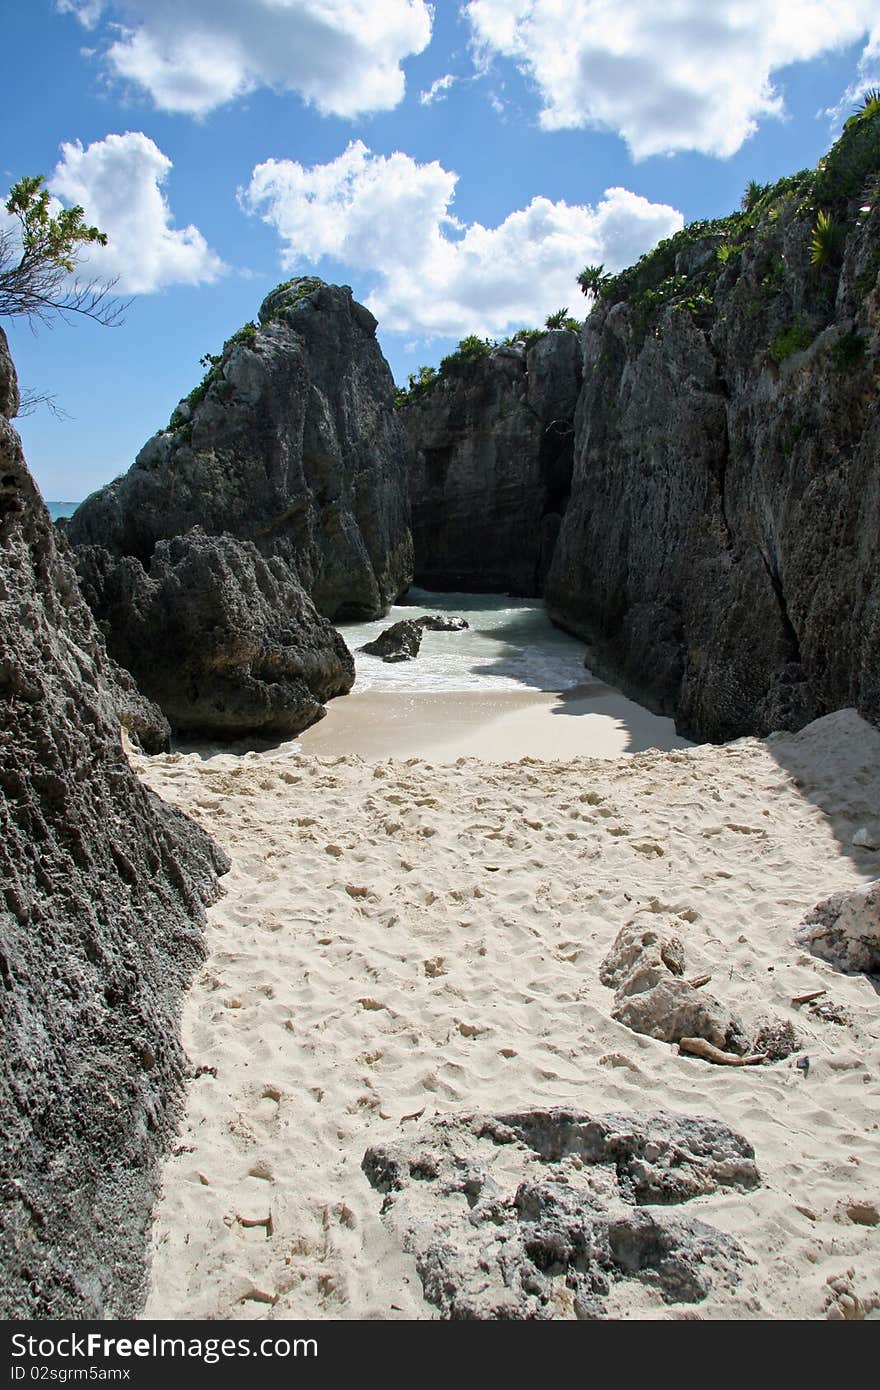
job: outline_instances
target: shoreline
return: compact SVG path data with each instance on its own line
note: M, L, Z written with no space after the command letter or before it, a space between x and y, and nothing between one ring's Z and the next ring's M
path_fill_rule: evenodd
M292 740L272 743L267 740L241 741L226 745L189 739L177 741L176 752L197 752L204 758L253 752L266 759L304 754L317 757L358 756L369 762L418 757L446 765L461 757L477 757L492 765L530 757L549 762L587 756L610 760L652 749L667 751L693 746L675 733L673 720L649 712L601 681L591 681L563 691L444 691L427 693L403 691L356 691L328 702L326 716Z

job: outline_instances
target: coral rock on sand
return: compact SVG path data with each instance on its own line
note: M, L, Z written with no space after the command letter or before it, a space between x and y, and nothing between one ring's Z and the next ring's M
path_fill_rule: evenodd
M798 943L806 947L814 954L848 973L880 974L880 879L856 891L835 894L815 906L805 917L796 937Z
M723 1051L745 1054L750 1048L740 1020L710 995L696 990L686 982L667 977L648 989L628 995L617 994L611 1017L636 1031L669 1043L679 1042L684 1038L701 1038Z
M383 1215L406 1249L413 1252L426 1297L449 1319L544 1319L556 1316L603 1317L605 1299L614 1288L624 1300L645 1285L666 1303L703 1301L715 1282L733 1284L746 1256L734 1239L699 1221L644 1208L676 1204L723 1189L750 1190L760 1183L752 1149L743 1138L716 1121L658 1113L594 1115L560 1108L506 1114L478 1114L433 1119L407 1139L367 1149L362 1165L372 1185L384 1194Z
M648 926L637 917L623 927L600 967L599 976L601 983L611 988L621 988L626 995L650 987L669 975L683 976L685 967L684 948L678 936L657 926L653 913L654 921Z
M684 981L684 951L680 939L670 931L640 922L638 916L622 928L600 968L600 981L616 990L613 1018L640 1033L671 1043L687 1038L701 1038L723 1051L744 1054L749 1050L742 1022L712 996Z
M416 622L409 620L403 620L387 628L373 641L364 645L361 650L368 654L380 657L383 661L391 663L413 659L418 656L422 638L422 627Z

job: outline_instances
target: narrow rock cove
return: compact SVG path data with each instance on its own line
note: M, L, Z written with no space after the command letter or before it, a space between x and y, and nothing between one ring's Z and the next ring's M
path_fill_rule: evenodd
M358 754L367 758L426 756L447 763L462 755L503 762L526 756L555 759L576 756L614 757L647 749L688 747L676 733L671 719L653 714L592 675L584 664L585 644L551 624L541 601L494 594L452 594L413 589L380 621L342 626L339 630L355 658L356 682L350 695L330 702L326 718L300 735L296 746L314 755ZM389 664L360 650L390 624L427 613L449 614L467 620L468 630L456 632L425 631L417 659Z
M52 527L12 426L22 398L0 330L0 840L4 1074L0 1079L0 1133L6 1146L0 1311L16 1317L137 1316L229 1318L690 1318L877 1317L880 1057L880 470L880 93L816 169L753 190L737 214L678 232L614 277L597 268L585 323L551 314L545 327L497 343L472 337L404 390L395 387L372 314L347 287L300 275L271 291L121 475ZM825 265L814 260L818 210L838 230Z

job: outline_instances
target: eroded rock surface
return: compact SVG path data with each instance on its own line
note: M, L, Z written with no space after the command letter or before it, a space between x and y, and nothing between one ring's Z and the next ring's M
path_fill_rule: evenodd
M721 1189L750 1190L760 1183L752 1149L743 1138L716 1121L660 1114L596 1114L560 1109L442 1117L423 1123L413 1136L367 1149L362 1166L372 1185L385 1195L382 1215L414 1257L426 1297L449 1319L545 1319L555 1317L600 1318L609 1292L625 1300L627 1286L652 1289L662 1302L700 1302L713 1287L733 1283L746 1256L734 1240L699 1221L663 1209Z
M282 559L325 617L376 618L408 585L412 576L408 484L411 450L393 404L393 379L375 337L376 321L347 289L300 277L270 293L262 303L257 331L232 337L204 383L178 406L168 427L147 442L129 472L87 499L68 523L71 543L100 545L115 556L135 556L148 570L155 545L200 527L211 536L225 533L253 543L264 557Z
M354 678L350 655L325 618L376 618L407 588L413 574L408 492L411 449L394 407L392 376L375 338L376 322L345 288L299 278L272 292L261 305L258 326L251 325L229 340L201 384L176 409L168 426L146 443L129 472L86 500L67 525L88 600L103 624L109 651L160 704L175 728L227 737L249 734L295 734L320 717L324 700L348 691Z
M805 917L795 939L814 954L848 973L880 974L880 879L862 888L835 894L816 905Z
M748 1051L748 1040L741 1021L703 988L695 988L684 978L685 956L681 940L671 927L657 924L655 914L638 914L622 928L600 968L600 982L616 990L612 1017L635 1031L670 1043L679 1042L684 1038L701 1038L723 1051L742 1055Z
M177 731L230 737L247 733L281 737L295 735L324 716L323 702L349 691L354 681L354 662L341 636L317 611L283 560L264 558L253 544L194 528L188 534L157 543L148 572L133 555L116 559L101 547L83 546L75 553L83 592L108 635L116 659L135 676L140 688L160 705Z
M0 1315L6 1319L130 1317L140 1305L146 1237L159 1160L172 1134L185 1061L177 1031L179 997L202 953L204 907L218 892L217 875L229 866L200 829L145 789L132 772L120 742L118 681L73 570L24 462L19 438L5 418L0 420L0 836ZM0 333L0 379L12 371Z
M580 349L577 335L567 329L546 333L527 353L523 346L500 347L478 362L467 364L406 405L400 413L415 451L411 490L416 582L429 589L508 592L527 596L541 593L569 493L572 467L573 419L580 383Z
M722 1051L743 1055L749 1051L748 1039L739 1019L703 989L695 989L685 981L667 977L651 987L631 993L618 992L611 1016L634 1031L670 1043L680 1042L684 1038L702 1038Z
M880 340L880 203L859 211L880 170L880 115L849 129L809 188L795 177L757 206L751 229L729 225L715 234L671 244L631 272L619 294L599 299L584 328L584 385L577 409L572 488L545 591L550 617L591 643L588 665L652 709L675 716L680 733L712 741L799 727L827 712L852 705L875 724L880 721L880 419L875 396ZM843 248L819 270L810 261L818 207L830 212Z

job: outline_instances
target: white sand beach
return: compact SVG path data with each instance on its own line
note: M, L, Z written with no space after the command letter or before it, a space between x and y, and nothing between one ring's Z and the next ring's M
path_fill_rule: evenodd
M410 1255L380 1216L382 1199L360 1170L367 1146L407 1134L436 1114L560 1105L594 1112L664 1110L721 1119L753 1144L762 1183L753 1192L720 1191L688 1203L688 1213L735 1237L747 1256L737 1287L717 1287L697 1305L665 1304L653 1289L628 1279L608 1298L611 1317L781 1319L847 1316L857 1297L870 1317L880 1279L880 1000L867 976L845 976L793 943L802 916L817 900L880 876L880 852L854 846L853 836L880 808L880 731L843 710L795 734L718 746L645 748L652 731L627 726L619 708L590 732L598 692L580 691L581 717L555 712L556 696L506 696L493 719L475 718L467 697L368 694L333 703L329 717L291 750L205 757L192 753L133 759L143 780L206 827L233 860L224 896L209 912L207 958L186 1000L182 1031L194 1072L178 1144L166 1167L154 1231L150 1318L434 1318ZM714 1066L612 1020L613 992L599 981L599 966L621 927L641 913L672 927L685 945L688 975L712 975L710 989L754 1033L762 1021L790 1021L797 1035L797 1053L779 1062L744 1068ZM825 1016L791 998L822 989Z

